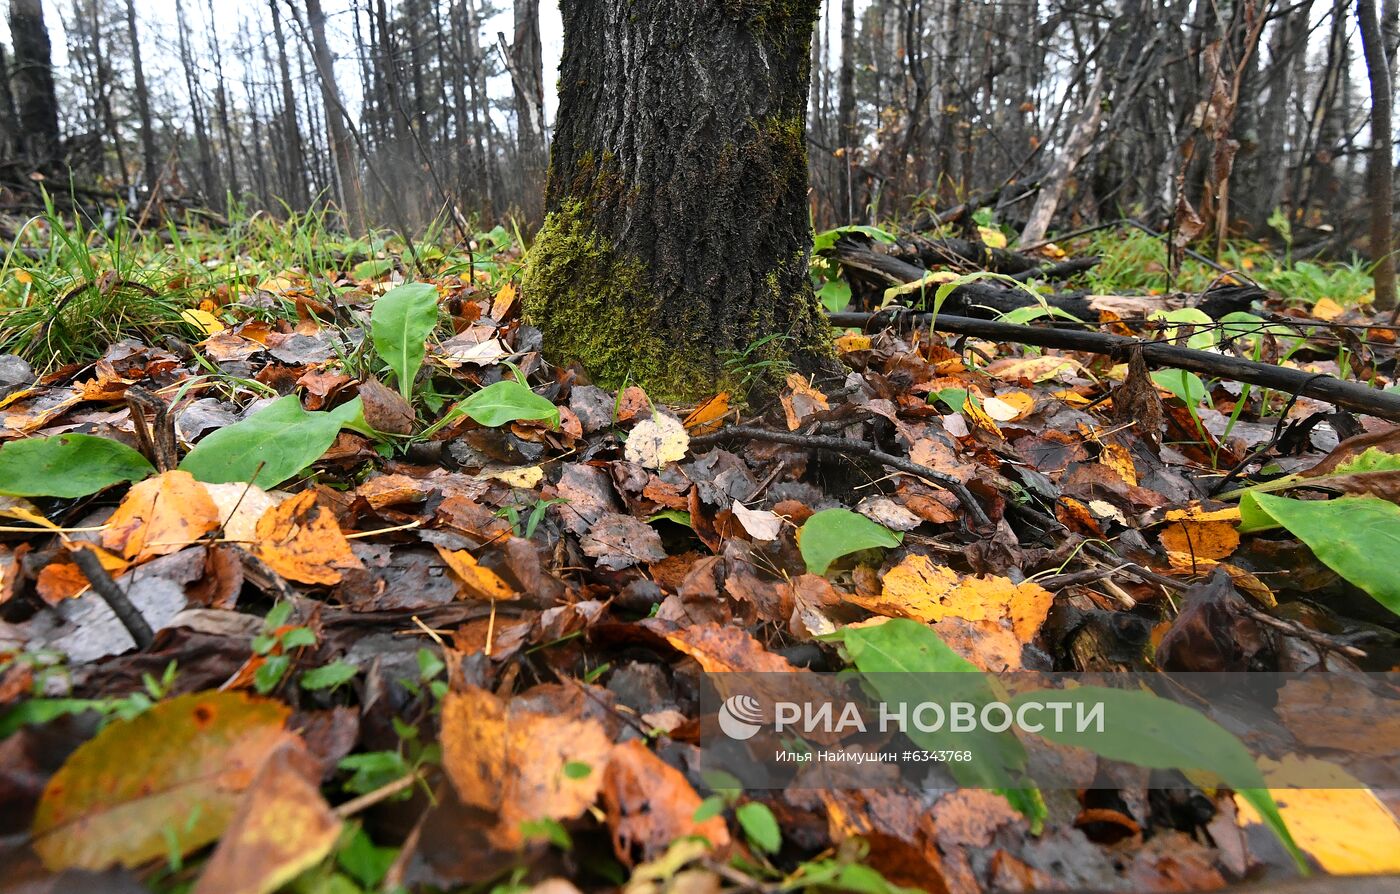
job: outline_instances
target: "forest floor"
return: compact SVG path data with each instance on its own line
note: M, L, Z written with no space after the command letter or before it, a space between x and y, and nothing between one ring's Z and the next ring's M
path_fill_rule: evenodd
M1003 788L953 784L755 787L707 768L706 680L722 673L1053 671L1096 673L1390 671L1400 658L1400 427L1307 395L1328 376L1396 392L1396 328L1371 310L1364 266L1294 261L1257 244L1233 246L1217 267L1190 258L1171 282L1162 240L1134 229L1100 230L1021 256L1031 290L1091 308L1088 324L1033 298L1003 320L1100 330L1305 372L1295 392L1140 363L1141 353L1067 351L937 332L911 321L832 330L846 372L831 381L799 377L761 343L724 359L731 380L768 397L721 393L695 407L659 407L637 386L609 391L541 360L539 333L520 321L518 236L498 228L457 249L439 232L410 247L393 238L341 240L311 216L284 223L253 217L216 231L185 225L139 236L30 222L0 264L0 881L0 891L254 892L680 890L1197 891L1251 879L1400 871L1395 794L1371 783L1288 788L1265 758L1235 776L1203 777L1191 749L1222 730L1203 715L1164 730L1154 708L1131 719L1154 736L1153 771L1116 784ZM930 263L928 246L1005 242L991 220L978 228L916 235L865 228L819 235L815 281L829 310L874 309L887 300L946 306L974 284L1028 296L956 255ZM1393 710L1312 704L1284 715L1293 744L1364 752L1394 774L1397 735ZM905 261L931 273L914 288L838 261L843 250ZM1061 283L1037 279L1038 266L1097 256ZM1078 742L1080 769L1113 756ZM1201 310L1223 285L1235 304Z

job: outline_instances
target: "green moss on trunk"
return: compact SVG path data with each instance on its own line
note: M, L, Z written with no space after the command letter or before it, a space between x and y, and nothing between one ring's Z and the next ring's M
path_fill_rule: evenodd
M712 370L689 351L691 346L666 343L658 317L662 303L649 291L647 271L639 261L621 255L593 226L583 202L572 199L548 215L528 255L522 282L525 320L542 331L546 355L555 363L579 362L599 385L616 389L628 383L641 384L655 399L685 398L712 379Z

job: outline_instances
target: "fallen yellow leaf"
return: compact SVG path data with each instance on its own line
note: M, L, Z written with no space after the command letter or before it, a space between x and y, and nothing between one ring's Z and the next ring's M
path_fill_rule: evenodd
M874 598L851 594L846 597L851 602L878 614L932 623L947 617L954 617L972 621L1009 621L1012 630L1023 643L1033 639L1048 614L1055 595L1031 581L1016 584L1004 577L962 578L948 567L934 564L927 556L910 555L884 575L881 596Z
M492 571L479 564L468 550L449 550L440 545L435 545L438 552L461 585L462 591L473 598L484 600L511 600L519 597L508 584Z

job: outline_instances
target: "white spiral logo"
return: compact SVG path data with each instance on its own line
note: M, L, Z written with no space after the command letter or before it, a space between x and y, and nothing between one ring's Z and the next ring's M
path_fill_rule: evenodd
M759 702L752 696L741 694L727 698L718 711L718 721L723 733L736 740L747 740L759 732L763 719L763 713Z

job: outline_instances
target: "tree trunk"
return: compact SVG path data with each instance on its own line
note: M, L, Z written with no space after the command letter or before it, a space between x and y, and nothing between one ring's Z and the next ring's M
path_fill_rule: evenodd
M302 161L302 142L298 120L297 104L277 0L270 0L274 38L277 47L279 75L282 95L281 119L284 155L283 160L286 166L286 198L297 210L307 210L310 201L307 193L305 168Z
M841 54L839 80L838 114L843 167L841 184L838 191L842 201L841 214L843 223L853 223L856 219L854 188L854 152L858 141L855 123L855 77L854 40L855 23L854 0L842 0L841 15Z
M193 60L190 36L181 0L176 0L175 6L178 34L178 47L189 97L191 117L197 144L201 194L217 208L223 209L222 199L214 173L212 151L201 99L200 88Z
M1105 75L1101 69L1082 105L1083 111L1071 130L1063 148L1056 157L1049 170L1042 179L1038 195L1026 225L1020 236L1020 245L1027 246L1043 241L1056 212L1061 198L1077 166L1092 147L1102 120L1102 97Z
M514 0L514 37L510 49L510 73L514 91L519 153L525 191L533 190L540 181L545 167L542 48L539 21L539 0ZM522 196L521 209L531 224L539 224L539 200L526 194Z
M57 159L60 142L55 88L51 58L51 47L41 0L10 0L9 22L14 58L13 88L17 96L19 127L18 142L21 154L36 165L42 166Z
M1370 203L1370 226L1369 231L1375 289L1374 307L1378 310L1393 310L1396 305L1396 271L1393 250L1393 194L1392 125L1392 97L1389 64L1374 0L1358 0L1357 11L1372 97L1371 146L1367 180Z
M143 175L147 192L152 195L157 188L160 164L157 154L149 97L149 91L143 67L135 7L135 0L126 0L126 20L130 45L136 105L138 115L143 158Z
M340 198L346 226L355 236L366 232L366 226L354 149L344 118L345 112L336 84L332 59L325 33L325 16L320 0L306 0L307 18L314 49L314 57L327 125L327 131L335 161Z
M0 158L7 158L17 151L14 141L18 139L18 113L11 84L9 56L4 45L0 43Z
M748 349L747 362L787 358L806 370L819 368L830 355L827 329L807 275L811 238L806 197L808 178L805 127L810 41L818 0L577 0L562 4L565 39L547 202L549 214L529 256L524 282L528 319L544 331L546 351L558 363L578 362L603 385L640 384L657 400L702 396L726 383L725 359Z

